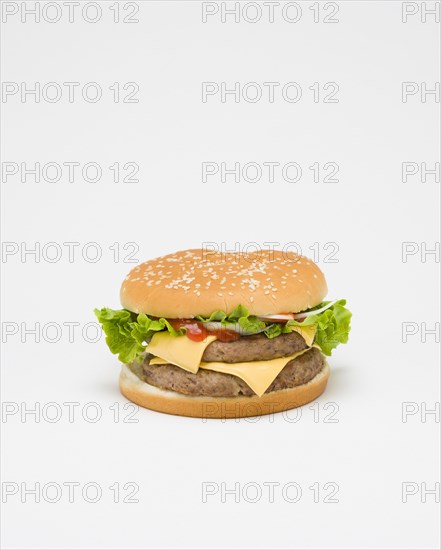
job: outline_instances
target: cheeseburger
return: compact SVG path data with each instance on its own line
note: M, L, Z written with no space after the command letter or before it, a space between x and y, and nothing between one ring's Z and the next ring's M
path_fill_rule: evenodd
M120 379L120 391L131 401L149 409L183 416L221 418L253 416L277 412L300 406L318 397L325 390L330 370L325 358L338 344L348 342L351 314L345 307L345 300L323 301L327 293L327 285L323 274L316 264L308 258L288 252L263 250L249 254L207 251L202 249L191 249L160 257L143 263L131 270L121 286L120 299L124 309L116 310L105 308L94 311L105 332L107 345L123 364Z

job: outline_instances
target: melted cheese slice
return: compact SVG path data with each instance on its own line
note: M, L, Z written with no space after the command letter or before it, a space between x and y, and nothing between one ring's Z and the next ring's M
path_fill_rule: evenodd
M198 371L202 356L207 346L218 338L215 336L208 336L201 342L195 342L184 335L176 337L167 332L159 332L154 334L146 349L147 352L164 359L166 363L171 363L194 374ZM156 364L151 361L151 364Z
M242 379L259 397L263 395L268 388L283 369L288 362L308 351L309 348L288 356L265 361L257 361L237 363L209 362L201 362L200 368L227 374L231 374Z
M236 376L242 379L259 397L263 395L288 362L308 351L310 347L289 356L265 361L257 361L237 363L211 362L200 362L200 368L213 371ZM155 365L166 364L170 362L160 357L155 357L151 359L150 364Z
M316 325L309 325L311 326L300 327L296 326L292 327L292 331L299 333L304 339L308 347L312 347L314 338L316 333Z

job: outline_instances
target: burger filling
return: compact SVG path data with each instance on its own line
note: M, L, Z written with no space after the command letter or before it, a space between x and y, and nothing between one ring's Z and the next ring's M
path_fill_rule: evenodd
M247 309L239 305L228 315L221 311L215 311L208 318L200 316L190 319L171 319L151 317L143 313L134 313L127 310L113 310L106 308L94 311L106 335L106 341L112 353L118 354L122 363L141 363L145 382L160 388L191 395L228 397L258 395L307 383L323 369L325 363L323 355L331 355L332 351L338 344L347 342L350 328L351 313L345 307L345 299L333 302L325 302L307 311L263 316L249 315Z

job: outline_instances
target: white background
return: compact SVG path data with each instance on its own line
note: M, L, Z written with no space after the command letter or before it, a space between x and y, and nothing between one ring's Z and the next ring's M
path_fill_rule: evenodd
M438 548L439 539L438 511L433 494L422 495L439 481L438 423L417 413L402 421L403 402L430 409L440 400L437 347L433 333L422 342L423 323L431 330L438 318L438 266L433 255L421 255L421 248L433 249L438 238L439 186L430 174L424 184L418 174L402 182L402 162L435 164L439 149L439 105L432 95L415 94L402 101L402 82L426 83L430 89L439 78L439 27L432 16L421 22L421 8L403 24L401 2L339 2L338 23L313 22L312 2L300 2L302 11L298 23L287 23L278 7L272 24L265 10L259 23L221 21L220 11L203 23L200 2L139 2L138 24L113 23L112 2L101 2L102 18L88 24L78 11L70 24L66 7L57 23L20 21L20 11L2 24L2 79L15 83L81 82L72 104L65 95L56 103L17 95L3 96L2 161L20 163L98 162L104 171L100 182L90 184L79 177L52 183L14 175L2 180L2 240L18 253L3 255L2 329L18 333L3 336L2 398L16 414L2 415L2 478L10 484L81 483L71 504L65 491L57 504L18 492L3 503L2 546L8 549L285 548L305 549ZM252 242L298 243L308 256L318 242L318 262L328 278L329 298L346 298L354 316L350 342L333 353L329 386L312 409L305 405L296 423L293 414L225 422L168 416L142 409L134 412L135 423L122 422L130 414L117 387L119 364L103 343L81 335L85 324L94 322L93 307L119 307L119 284L133 264L125 262L126 251L116 258L109 246L137 242L139 261L211 241L230 248ZM252 162L297 162L303 169L300 182L287 183L278 172L274 182L221 181L218 175L201 182L202 162ZM211 96L202 103L202 82L271 82L282 83L273 104L264 96L257 103ZM114 183L108 167L116 162L139 164L138 183ZM309 165L335 161L339 166L338 183L314 183ZM338 103L313 102L312 83L338 82ZM136 81L138 103L115 103L109 85ZM115 503L110 485L137 483L139 503ZM20 412L55 401L63 412L59 422L48 422L48 414L21 418ZM99 82L104 97L94 104L81 99L81 86L87 82ZM298 82L303 92L296 104L281 99L280 90L286 82ZM99 483L104 495L97 503L85 502L80 488L89 482ZM20 258L20 251L54 242L64 251L58 261L50 262L56 248ZM103 417L95 423L83 419L83 406L97 402ZM95 263L82 256L84 244L97 242L103 256ZM337 503L324 503L326 481L338 484ZM324 262L325 245L331 242L339 247L335 263ZM282 487L295 481L302 489L301 498L293 504L294 489L283 496ZM417 242L418 252L402 261L403 242ZM402 341L403 323L415 323L418 333ZM203 483L216 483L220 492L202 499ZM402 483L412 483L418 492L402 502ZM228 490L239 484L238 503L232 495L221 495L222 482ZM64 242L80 242L70 263ZM71 423L64 402L79 402ZM63 332L46 332L45 323L58 323ZM65 322L78 323L71 343ZM336 422L325 422L325 415L337 407ZM25 331L40 323L39 340ZM267 482L279 483L270 502ZM316 482L320 487L319 503L309 488ZM261 499L252 503L256 486L262 489Z

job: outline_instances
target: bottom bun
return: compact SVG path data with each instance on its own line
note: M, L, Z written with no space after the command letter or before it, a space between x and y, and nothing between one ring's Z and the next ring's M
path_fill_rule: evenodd
M310 402L322 394L326 387L330 372L329 365L325 362L323 369L312 379L305 384L291 388L272 392L260 396L222 397L190 396L167 390L163 390L142 381L142 365L123 365L120 377L119 385L122 394L131 401L143 407L160 412L183 416L202 418L236 418L257 416L279 412L295 408Z

